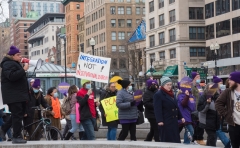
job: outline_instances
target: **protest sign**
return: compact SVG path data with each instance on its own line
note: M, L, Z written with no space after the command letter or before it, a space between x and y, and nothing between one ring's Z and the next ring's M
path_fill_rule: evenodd
M59 92L63 94L68 92L68 90L70 86L71 85L65 82L63 82L59 84L58 87Z
M180 84L180 88L182 92L185 92L187 89L190 93L192 83L192 79L188 77L183 77L181 80L179 86Z
M219 88L218 83L216 83L210 88L209 89L206 96L207 96L207 99L212 97L212 95L213 97L215 93L216 93Z
M134 100L139 101L143 100L142 99L143 92L140 90L136 90L134 93Z
M105 112L106 116L106 122L108 122L118 120L118 109L116 105L116 96L108 98L102 100L101 103Z
M78 78L85 79L98 82L108 83L109 78L109 74L110 68L111 58L107 58L103 57L95 56L88 54L87 54L80 52L80 57L79 55L78 62L76 72L76 77Z

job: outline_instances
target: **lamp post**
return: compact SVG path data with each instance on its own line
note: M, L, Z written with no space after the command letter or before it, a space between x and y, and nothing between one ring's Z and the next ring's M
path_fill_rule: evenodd
M55 61L54 55L53 55L50 60L51 60L52 63L56 62Z
M201 67L201 70L202 68L205 74L206 74L206 78L205 79L207 85L207 81L208 71L208 62L204 62Z
M57 33L59 34L57 34L58 38L59 38L63 40L64 52L64 58L65 62L64 60L65 64L65 82L67 82L67 66L66 62L67 64L66 59L67 61L66 52L66 34Z
M215 65L215 75L217 76L218 75L217 62L217 50L221 49L220 48L219 44L216 42L214 46L213 42L210 47L211 50L214 51L214 55Z
M151 66L150 71L152 77L153 75L153 69L154 71L153 66L153 58L151 58L150 61Z
M95 41L94 38L91 38L91 40L89 42L92 47L92 55L96 54L94 52ZM93 81L93 89L94 95L94 99L96 99L96 90L95 81Z

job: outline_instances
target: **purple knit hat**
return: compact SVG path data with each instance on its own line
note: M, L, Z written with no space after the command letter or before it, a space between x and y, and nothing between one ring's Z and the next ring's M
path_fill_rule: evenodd
M40 79L35 79L34 83L33 83L32 87L38 89L40 88Z
M148 79L150 80L147 80L146 84L147 82L147 87L149 87L153 84L157 84L156 81L157 80Z
M11 46L9 51L8 54L9 55L15 55L16 53L20 53L20 51L17 47L13 46Z
M192 79L193 79L198 75L200 74L196 72L192 72L191 75L192 75Z
M240 71L235 71L237 72L232 72L229 77L229 79L239 84L240 84Z
M222 82L222 79L218 78L217 76L213 76L213 82L216 83Z

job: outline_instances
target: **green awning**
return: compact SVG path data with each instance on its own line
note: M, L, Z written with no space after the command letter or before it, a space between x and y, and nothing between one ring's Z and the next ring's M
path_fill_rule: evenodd
M161 71L154 72L153 75L154 76L162 76L164 74L164 70L159 70Z
M173 76L177 76L178 74L178 65L173 65L175 66L168 66L164 72L163 76L172 77Z
M205 80L207 76L207 75L205 72L204 74L204 70L200 68L194 68L195 71L196 69L200 76L200 79ZM192 77L191 74L193 72L192 68L185 68L185 69L187 72L187 76L189 76L191 78Z
M157 72L153 67L153 72L152 70L153 74L155 72ZM150 72L151 72L150 69L146 72L146 74Z

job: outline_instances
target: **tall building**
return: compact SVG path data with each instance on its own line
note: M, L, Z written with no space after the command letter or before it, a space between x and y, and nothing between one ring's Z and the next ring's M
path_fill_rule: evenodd
M80 49L79 45L78 41L79 43L78 28L79 30L78 22L80 18L84 16L84 0L65 0L62 2L65 7L66 28L66 36L67 60L67 67L70 67L75 68L76 63L78 62L79 50Z
M79 45L77 46L80 46L80 51L83 52L84 52L84 46L85 38L84 40L85 34L85 17L81 17L83 18L80 18L78 26L79 26L79 30L78 28L79 32L79 35L78 33L79 39L79 43L78 41Z
M215 63L213 60L215 59L214 55L214 51L211 51L210 48L211 45L215 45L216 43L220 46L217 52L217 75L225 80L228 78L229 74L233 71L240 71L240 27L239 29L240 21L240 0L205 0L205 13L206 35L206 53L207 61L206 65L208 68L209 79L212 79L212 75L215 75Z
M58 65L65 66L65 50L64 43L64 39L59 38L58 34L63 34L67 33L64 31L66 30L65 27L57 27L56 34L56 49L57 53L56 58L56 64Z
M92 53L92 48L89 42L93 36L96 42L95 49L95 55L100 56L106 56L112 58L111 62L111 72L113 72L117 75L119 75L124 78L129 78L129 72L127 71L128 67L128 60L125 55L127 48L127 43L130 36L137 26L139 22L145 14L145 0L107 0L103 1L89 0L84 2L85 8L85 49L84 51L88 53Z
M6 53L7 55L8 50L9 52L10 43L9 39L10 31L10 26L9 19L6 19L6 21L1 23L0 24L0 62Z
M204 0L198 0L194 1L190 0L146 0L146 57L147 69L149 69L153 66L158 66L162 67L162 71L163 75L180 79L187 73L184 67L200 67L200 63L205 61L205 32L204 7L205 3ZM151 64L151 60L154 60L153 64Z

